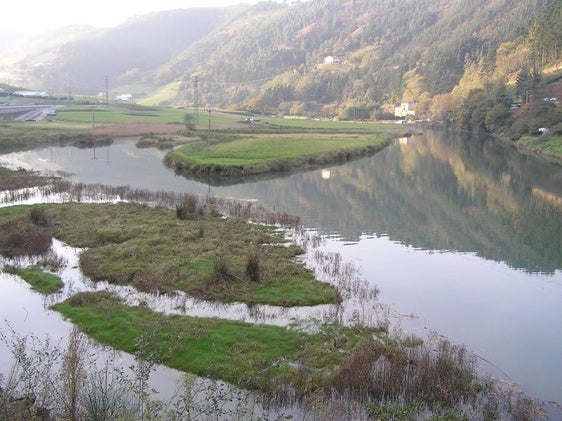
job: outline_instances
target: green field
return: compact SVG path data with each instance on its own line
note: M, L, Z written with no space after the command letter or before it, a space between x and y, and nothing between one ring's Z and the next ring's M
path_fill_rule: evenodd
M86 127L92 125L95 119L95 125L116 124L135 122L168 123L183 123L184 116L186 112L182 109L172 108L155 108L127 106L117 106L101 104L75 107L73 106L65 107L58 110L56 120L59 122L83 124Z
M323 165L363 156L381 149L389 143L391 138L388 133L380 132L375 134L316 134L308 133L280 135L276 134L263 134L235 139L230 141L213 143L203 141L191 143L173 151L167 156L167 163L172 166L178 171L197 174L208 174L218 176L241 176L274 172L282 172L314 166Z
M146 107L134 104L78 104L69 103L60 105L54 118L38 122L5 122L0 125L0 148L5 151L31 148L55 142L71 143L78 141L82 145L92 144L103 137L134 136L163 133L171 135L180 135L189 140L189 144L172 152L167 158L167 163L178 171L189 173L196 176L209 175L220 177L231 176L241 176L290 171L352 159L376 152L388 144L393 137L406 132L405 128L387 124L362 123L268 117L255 118L244 112L213 110L209 113L202 109L197 113L191 108ZM195 130L182 129L186 115L191 115L192 119L198 114ZM201 142L191 142L199 137Z

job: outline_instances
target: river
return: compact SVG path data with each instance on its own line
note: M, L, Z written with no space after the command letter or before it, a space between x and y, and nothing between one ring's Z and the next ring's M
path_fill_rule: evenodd
M359 269L366 280L380 289L379 300L391 307L390 321L393 326L422 335L434 331L466 346L479 356L490 373L519 387L530 396L562 403L562 259L562 167L544 163L492 140L446 131L428 131L421 135L400 139L376 155L343 164L309 171L228 185L191 180L175 174L161 163L166 152L136 148L132 139L118 140L109 146L92 149L55 146L1 155L0 163L11 168L21 167L64 176L72 181L217 196L256 200L266 207L299 216L303 225L327 237L326 249L336 252Z

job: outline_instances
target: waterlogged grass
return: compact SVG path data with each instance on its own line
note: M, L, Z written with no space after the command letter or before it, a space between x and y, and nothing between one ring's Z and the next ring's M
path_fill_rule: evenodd
M149 346L160 362L174 368L199 375L227 381L247 388L269 392L277 391L289 385L300 387L300 393L327 385L332 371L344 361L346 357L362 338L374 334L366 330L329 326L318 333L310 335L281 327L251 324L225 320L160 314L144 308L126 306L106 292L93 292L78 294L53 307L80 327L82 331L101 342L131 353L138 353L138 338L150 337ZM338 344L334 337L340 338Z
M290 402L312 397L319 404L329 396L345 397L346 403L357 402L365 404L370 415L377 419L413 419L428 408L435 414L463 414L457 409L482 394L482 399L495 399L492 388L478 382L473 358L462 348L443 341L428 346L418 341L405 341L389 338L386 332L358 327L351 328L333 325L317 326L315 334L268 325L257 325L225 320L161 314L145 308L127 306L107 292L98 291L78 294L53 307L78 326L84 332L101 342L134 354L155 356L155 361L180 370L215 379L220 379L245 388L263 392L274 399Z
M32 289L43 294L50 294L60 292L64 286L64 284L58 276L48 272L47 273L41 265L37 264L27 268L14 268L13 273L18 275L32 287Z
M381 132L376 134L319 134L305 133L298 135L262 134L226 142L214 143L208 143L204 141L193 143L174 150L167 157L167 162L178 170L200 174L225 175L245 175L284 171L311 166L336 162L364 155L378 150L387 145L390 140L388 133Z
M53 180L49 177L45 177L34 172L21 169L15 170L11 170L0 166L0 191L5 191L14 190L45 185Z
M28 253L31 247L18 233L49 232L55 237L75 247L86 247L80 258L82 270L95 281L108 281L115 284L131 285L142 291L161 292L184 291L193 296L215 301L257 303L285 306L303 306L337 302L339 297L334 287L316 280L312 271L295 259L303 250L287 243L283 236L274 227L248 223L244 220L210 215L202 216L198 219L178 219L175 212L165 208L126 203L110 204L90 204L69 203L26 207L0 208L0 227L6 231L6 241L0 245L6 255ZM258 255L259 269L257 279L249 276L246 268L249 256ZM10 248L21 244L20 248L12 252Z

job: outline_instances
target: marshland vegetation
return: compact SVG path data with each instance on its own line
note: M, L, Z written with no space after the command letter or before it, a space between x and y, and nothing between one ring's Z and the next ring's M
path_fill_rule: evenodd
M190 413L193 418L208 416L209 407L202 409L181 398L189 395L186 390L169 406L156 402L145 387L151 366L158 363L257 392L269 403L293 411L297 404L312 417L358 415L379 419L423 417L447 417L451 419L508 415L531 419L539 408L535 402L517 394L506 394L492 382L476 373L476 358L464 348L441 338L429 343L413 337L397 337L390 334L385 324L370 327L362 324L343 325L332 319L323 322L285 327L160 313L143 306L131 306L107 291L79 292L52 307L70 320L86 335L104 344L137 356L137 374L120 396L124 401L112 409L124 420L140 416L172 420ZM40 255L49 250L45 245L53 236L75 246L88 247L81 257L81 267L91 277L167 294L181 288L204 299L224 301L240 300L251 306L259 302L271 302L281 306L311 305L318 301L340 305L340 294L333 285L321 283L295 257L303 250L287 243L278 227L249 223L247 218L263 211L248 204L230 204L230 218L219 215L220 203L206 202L191 196L168 198L168 206L131 203L72 203L6 207L0 210L4 242L3 254L15 256ZM16 369L8 384L2 385L0 402L6 414L22 413L37 414L46 411L57 418L93 410L86 402L100 403L108 391L102 388L94 392L95 384L86 374L86 360L77 358L76 343L71 342L67 349L53 355L67 371L51 379L75 386L37 397L22 406L15 405L16 399L45 387L45 371L35 370L33 376ZM8 343L17 360L34 366L41 363L39 355L25 348L25 339L2 334L4 341ZM341 260L321 257L329 267L321 269L328 273L340 272ZM216 395L212 399L223 402L212 406L213 415L226 414L223 401L232 396ZM14 232L42 234L21 245ZM99 191L100 187L81 186L78 190L83 199L86 191ZM204 257L194 257L189 250L194 243ZM276 219L293 225L296 221L280 214ZM174 418L171 408L184 405ZM71 404L60 407L56 396ZM212 287L207 289L196 282L204 280ZM286 281L294 292L279 287ZM67 370L69 361L75 361L74 370ZM104 373L89 367L97 377ZM127 192L141 197L143 192ZM166 273L177 274L168 280ZM307 285L317 289L309 293ZM221 252L205 254L210 249ZM291 285L291 277L299 281Z

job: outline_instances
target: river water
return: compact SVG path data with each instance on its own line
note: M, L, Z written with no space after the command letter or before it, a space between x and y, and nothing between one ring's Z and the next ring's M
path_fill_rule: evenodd
M175 174L161 163L166 152L136 148L133 139L118 140L109 146L93 149L80 149L72 147L52 147L0 155L0 163L11 168L21 167L64 176L72 181L217 196L256 200L266 207L299 216L303 225L327 237L325 249L340 253L344 261L353 264L370 284L380 289L379 300L390 306L389 320L393 326L422 335L432 331L465 345L479 356L490 373L519 387L530 396L562 404L562 216L562 167L544 163L491 140L446 131L428 132L421 135L400 139L376 155L339 165L298 173L253 180L231 180L231 185L221 185L210 180L192 180Z

